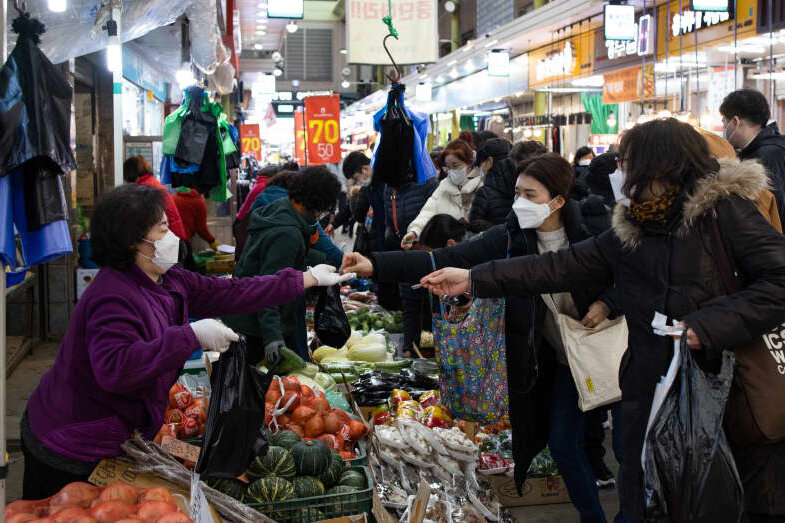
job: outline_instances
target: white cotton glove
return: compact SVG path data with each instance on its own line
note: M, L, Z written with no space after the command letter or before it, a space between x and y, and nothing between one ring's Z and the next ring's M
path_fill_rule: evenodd
M231 342L240 340L238 334L220 322L214 319L203 319L190 324L193 331L202 348L209 351L216 351L222 353L228 349Z
M326 264L321 264L309 269L309 271L313 277L317 280L319 286L328 287L348 281L356 277L356 273L338 274L334 266Z

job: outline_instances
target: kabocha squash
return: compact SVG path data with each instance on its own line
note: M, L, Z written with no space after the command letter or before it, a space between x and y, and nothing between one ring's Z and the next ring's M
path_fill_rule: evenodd
M290 451L295 444L303 440L299 435L292 431L288 430L282 430L270 437L270 445L281 447L289 451Z
M214 489L235 499L242 502L244 500L246 491L246 486L240 481L232 479L213 479L207 480L207 484Z
M360 490L359 488L346 485L338 485L331 488L327 491L327 494L344 494L357 492Z
M354 487L358 489L362 489L366 488L366 479L364 475L360 472L355 470L347 470L343 472L338 483L340 487L341 486L347 486Z
M305 498L325 495L325 486L318 478L311 476L300 476L295 478L292 482L295 492L296 498Z
M297 474L303 476L321 476L328 467L332 459L330 450L323 442L316 440L311 440L307 441L303 441L294 445L291 452Z
M292 483L282 478L276 477L267 477L255 481L247 488L247 496L259 503L286 501L295 497L295 492Z
M258 456L252 461L247 473L249 477L256 479L270 477L277 477L286 479L290 479L294 477L296 472L293 458L291 454L284 448L276 446L269 446L266 456Z
M339 453L335 451L331 451L331 461L328 467L320 477L321 480L325 487L329 488L339 483L342 474L345 468L341 457Z

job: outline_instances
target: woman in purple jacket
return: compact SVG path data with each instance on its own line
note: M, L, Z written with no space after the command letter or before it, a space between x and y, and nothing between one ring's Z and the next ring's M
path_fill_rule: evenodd
M333 285L345 280L332 267L318 266L305 273L286 268L273 275L239 279L207 278L176 266L180 240L168 229L163 196L158 189L128 184L106 193L95 208L91 230L92 259L103 267L78 302L52 369L46 373L31 397L21 423L21 436L25 462L23 499L39 499L50 496L72 481L85 481L100 460L121 454L121 444L137 430L151 440L162 425L169 391L186 361L199 348L224 352L239 336L211 317L254 312L265 307L282 305L302 295L307 287ZM207 318L189 324L188 318Z

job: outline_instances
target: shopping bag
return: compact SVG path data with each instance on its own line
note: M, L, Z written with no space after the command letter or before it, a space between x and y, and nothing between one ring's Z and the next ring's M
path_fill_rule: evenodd
M396 84L389 92L384 114L378 121L377 128L380 132L380 139L373 165L374 171L374 183L385 184L396 187L415 178L416 174L416 168L414 164L414 154L415 132L412 120L407 114L402 105L405 87L401 84Z
M732 352L723 352L720 370L717 374L705 371L698 366L686 344L686 335L674 341L674 356L668 373L659 386L649 419L641 458L644 476L645 512L647 521L702 522L738 522L742 518L744 493L732 454L722 426L725 406L731 386L735 359Z
M619 371L621 360L627 348L628 340L628 328L624 317L619 317L613 320L606 319L594 328L585 327L580 322L565 314L559 313L551 296L546 294L544 301L555 317L558 325L571 373L579 395L578 401L580 410L586 412L598 407L619 401L622 397L619 382Z
M336 285L320 289L320 293L318 299L314 312L314 328L316 335L321 343L333 347L342 347L346 342L351 334L351 328L343 308L340 296L340 285Z
M505 299L474 299L466 315L459 321L448 321L444 302L439 299L440 309L433 317L433 331L436 361L438 366L441 401L457 419L488 424L496 423L508 413L508 396L505 327Z
M264 374L246 363L246 340L241 336L240 341L231 344L229 348L213 366L211 381L212 394L210 401L204 436L204 442L195 471L206 478L227 478L234 479L246 471L251 460L256 456L265 456L267 448L267 436L263 425L265 417L265 396L273 377L272 373Z

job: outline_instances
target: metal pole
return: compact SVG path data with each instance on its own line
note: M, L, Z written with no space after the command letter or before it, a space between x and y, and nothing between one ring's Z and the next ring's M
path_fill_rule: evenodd
M670 105L669 101L668 92L669 67L669 56L671 28L671 2L667 1L667 11L666 18L668 27L665 32L666 37L665 48L666 56L665 65L665 109L669 109ZM655 55L655 64L656 62L656 49L654 53ZM645 108L642 105L642 114ZM656 84L656 74L655 76L655 86Z
M734 26L734 90L738 89L738 25L737 19L738 7L738 0L734 0L733 24Z
M773 63L773 35L772 31L773 19L773 0L768 0L768 16L769 26L770 48L770 54L769 71L770 75L769 86L769 103L772 108L776 107L776 103L774 95Z
M451 15L451 52L455 52L459 48L460 44L460 0L452 0L455 6L455 10Z
M4 264L0 264L0 465L7 473L8 461L6 457L6 384L6 357L7 351L6 328L6 276ZM3 0L0 4L0 28L1 36L0 51L2 55L2 62L5 63L7 56L7 2ZM4 476L0 481L0 510L4 510L6 503L6 481ZM4 516L0 516L0 521L4 521Z
M118 70L113 73L113 146L114 168L114 186L119 188L123 183L123 163L124 159L123 128L123 105L122 101L123 95L123 79L122 66ZM121 21L122 9L112 9L112 19L116 21L117 25L117 33L120 39L122 50L122 32Z

